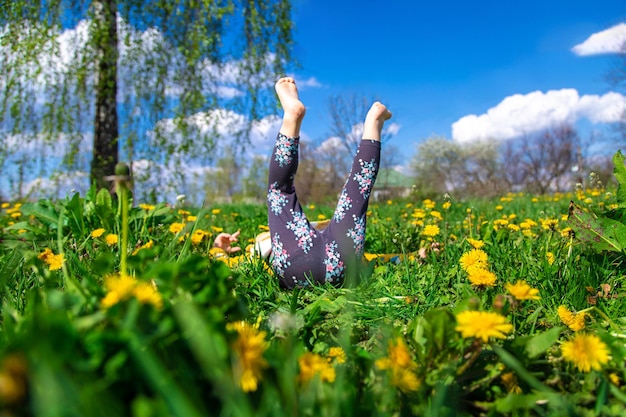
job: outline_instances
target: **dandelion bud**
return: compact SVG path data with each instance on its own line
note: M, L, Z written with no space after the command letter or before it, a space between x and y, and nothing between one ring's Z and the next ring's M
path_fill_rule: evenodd
M506 314L506 310L508 310L507 305L507 300L505 296L501 294L498 294L495 298L493 305L493 307L494 311L504 315Z
M116 176L130 176L130 169L128 165L120 162L121 163L117 163L115 167L115 171L114 171Z
M471 310L478 310L480 307L480 301L477 297L473 297L468 300L468 308Z

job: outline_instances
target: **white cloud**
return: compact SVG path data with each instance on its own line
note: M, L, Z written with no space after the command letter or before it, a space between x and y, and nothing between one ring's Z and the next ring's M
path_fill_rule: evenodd
M573 47L572 50L576 55L583 56L605 54L626 53L626 23L620 23L610 28L600 32L594 33L581 43Z
M345 146L340 138L336 136L333 136L328 138L324 141L316 148L315 152L320 155L326 155L338 153L345 151Z
M296 81L298 86L301 87L318 88L322 87L322 85L315 77L311 77L307 79L297 79Z
M30 197L31 200L36 200L42 198L63 198L76 192L84 195L87 190L89 182L89 174L83 171L74 171L61 173L53 178L38 178L24 184L22 192Z
M393 136L397 135L401 127L401 125L396 123L391 123L385 128L384 132L389 135Z
M502 140L516 137L542 130L561 123L574 123L583 117L594 123L607 123L618 122L626 109L626 96L613 92L607 93L601 96L595 95L587 95L579 96L578 91L574 89L562 89L545 92L537 91L523 95L517 94L508 97L482 115L469 115L460 119L452 125L452 138L459 142L467 142L475 140Z

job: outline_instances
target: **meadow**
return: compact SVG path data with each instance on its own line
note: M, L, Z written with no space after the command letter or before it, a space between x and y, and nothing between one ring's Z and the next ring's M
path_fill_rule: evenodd
M0 254L1 321L0 342L0 408L5 416L295 416L500 415L619 416L626 410L626 306L623 221L615 216L625 208L624 189L585 188L543 197L514 192L491 200L422 199L415 197L369 204L365 259L341 288L314 285L290 291L282 289L263 259L246 254L225 255L211 246L217 233L239 231L243 248L267 228L265 205L210 205L200 208L132 201L122 180L113 196L106 190L54 200L2 204ZM331 218L334 207L308 205L305 210L312 221Z

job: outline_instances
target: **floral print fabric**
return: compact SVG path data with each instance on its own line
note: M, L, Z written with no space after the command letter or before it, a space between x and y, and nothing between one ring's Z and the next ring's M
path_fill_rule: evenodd
M380 157L380 141L362 140L354 158L351 171L341 192L337 206L331 222L326 229L319 231L310 224L298 200L293 182L298 164L298 151L299 137L291 138L279 133L270 163L267 198L268 202L268 219L272 242L271 264L282 285L288 288L307 285L312 282L340 285L345 278L346 266L361 258L364 250L366 223L366 212L371 191L376 179Z

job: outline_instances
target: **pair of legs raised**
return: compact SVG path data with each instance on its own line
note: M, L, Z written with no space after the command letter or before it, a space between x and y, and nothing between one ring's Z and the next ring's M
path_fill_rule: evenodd
M300 100L294 79L286 76L278 81L275 88L284 112L281 126L270 162L268 184L268 219L272 246L271 264L284 287L306 286L310 282L341 284L345 278L346 270L360 262L364 250L367 207L372 188L375 182L380 160L380 138L384 123L392 115L381 102L375 102L367 113L364 124L363 138L355 155L350 173L341 192L335 212L326 229L318 230L307 219L298 200L294 184L298 163L298 150L300 130L306 111L304 104Z

